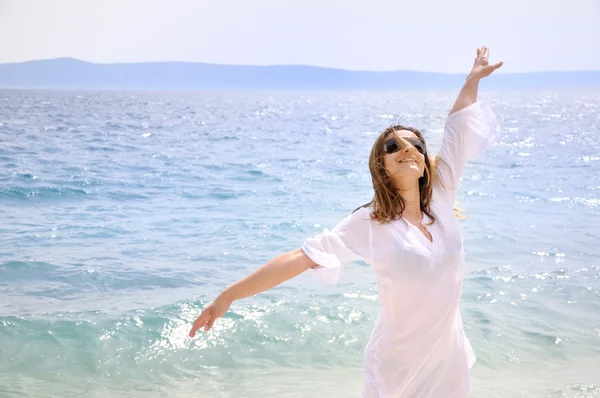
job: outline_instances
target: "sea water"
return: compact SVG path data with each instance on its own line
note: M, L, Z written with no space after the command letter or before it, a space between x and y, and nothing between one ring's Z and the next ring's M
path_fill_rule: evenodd
M367 158L376 135L396 122L421 128L433 153L439 146L445 119L456 92L353 92L349 91L239 92L0 91L0 397L69 397L360 397L362 393L362 354L378 311L376 286L369 267L361 262L348 265L338 286L329 287L305 274L265 293L235 303L209 333L186 337L194 319L219 292L277 255L298 248L304 239L331 227L373 196ZM461 307L466 330L479 360L471 371L473 397L600 397L600 90L483 92L480 96L494 106L502 135L497 145L465 167L458 198L468 217L461 222L467 261Z

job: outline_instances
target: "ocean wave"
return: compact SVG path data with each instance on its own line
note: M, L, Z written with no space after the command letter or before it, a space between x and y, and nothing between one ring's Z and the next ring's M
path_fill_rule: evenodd
M261 362L265 365L335 365L336 361L347 360L359 356L368 337L369 328L362 321L373 319L366 309L351 305L339 305L322 307L322 303L308 302L306 309L297 308L298 302L280 301L276 303L252 304L246 303L237 305L216 322L212 330L207 333L200 331L195 339L188 338L188 333L195 319L209 302L182 301L174 304L155 308L146 308L119 313L96 311L51 313L32 316L5 316L0 318L4 337L22 346L20 342L27 342L27 347L20 354L17 366L26 366L31 370L39 368L27 354L42 348L47 356L52 356L53 352L60 351L73 361L87 355L104 357L95 366L108 366L116 360L126 367L155 360L177 366L181 359L188 360L195 358L199 366L217 366L232 369L244 363ZM237 347L235 356L230 355L231 347ZM311 357L302 355L303 350L311 352ZM72 367L72 363L64 362L65 369ZM119 353L116 358L108 355L115 352Z
M16 289L22 286L26 289L24 295L31 294L55 298L88 292L115 292L125 290L145 290L190 287L202 285L198 280L197 274L181 270L143 270L107 268L79 264L64 266L42 261L6 261L0 264L0 285ZM55 290L58 285L59 289Z
M85 190L81 189L65 187L19 187L21 186L15 187L14 186L0 189L0 200L35 201L40 201L58 199L56 198L78 200L87 196L88 194Z

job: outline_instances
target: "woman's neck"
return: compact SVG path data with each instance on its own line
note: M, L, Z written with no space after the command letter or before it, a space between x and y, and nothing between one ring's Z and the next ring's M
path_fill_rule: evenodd
M404 190L399 190L400 195L404 201L405 206L403 211L402 216L412 221L416 221L420 222L423 216L420 206L420 194L418 186L412 189Z

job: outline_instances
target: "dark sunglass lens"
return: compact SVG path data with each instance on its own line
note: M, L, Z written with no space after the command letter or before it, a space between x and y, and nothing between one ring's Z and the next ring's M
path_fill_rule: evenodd
M407 141L411 143L421 154L424 154L425 153L425 149L424 145L419 139L415 138L408 138Z
M425 146L423 142L416 138L412 137L403 137L403 140L407 141L417 149L421 154L425 154ZM391 139L384 143L384 150L387 154L391 154L399 150L398 144L395 139Z
M398 149L398 147L396 141L393 139L389 140L384 144L384 150L387 154L391 154L397 151Z

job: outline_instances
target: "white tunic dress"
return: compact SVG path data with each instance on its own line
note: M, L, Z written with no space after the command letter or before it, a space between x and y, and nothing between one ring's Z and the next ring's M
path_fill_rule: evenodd
M494 116L489 107L476 103L448 116L442 140L438 170L446 190L438 183L434 184L431 208L436 223L427 227L433 238L432 243L415 226L402 220L384 224L371 220L369 216L371 209L362 208L347 217L331 230L306 240L302 246L303 251L320 267L310 270L333 285L339 280L344 264L361 259L371 266L377 281L381 310L364 353L364 398L441 398L466 397L470 394L469 369L475 362L475 357L463 329L459 307L464 268L463 240L453 208L456 190L464 165L473 157L482 153L495 142L497 129Z

